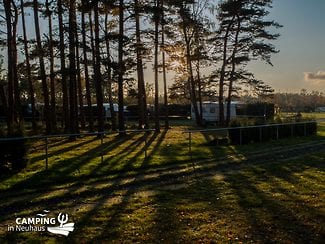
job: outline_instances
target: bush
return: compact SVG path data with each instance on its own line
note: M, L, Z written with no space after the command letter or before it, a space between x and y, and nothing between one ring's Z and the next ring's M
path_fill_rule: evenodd
M247 104L242 105L236 110L237 115L241 115L250 117L251 116L255 117L256 116L262 117L266 119L273 119L274 115L274 104L270 103L249 103Z
M262 141L266 141L274 139L278 139L287 138L293 136L303 136L316 135L317 131L317 122L309 122L308 123L290 124L283 124L265 127L260 127L236 129L229 129L229 133L228 131L230 142L232 144L247 144ZM241 139L239 138L241 133Z
M0 141L0 164L1 172L16 171L18 171L24 168L27 164L27 160L26 156L28 148L28 146L25 139L21 139L17 140L5 141ZM11 136L14 137L22 137L23 133L19 131L17 131ZM5 138L4 133L0 131L0 138Z

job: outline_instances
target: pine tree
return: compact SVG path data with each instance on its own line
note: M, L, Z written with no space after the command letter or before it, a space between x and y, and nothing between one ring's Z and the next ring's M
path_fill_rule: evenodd
M123 83L123 78L125 70L125 64L123 60L123 56L124 36L124 0L119 0L119 26L118 47L118 120L119 124L118 126L120 135L124 135L125 133L125 128L124 109L124 104Z
M70 127L69 103L68 90L67 79L68 77L66 67L65 45L64 32L63 14L64 14L63 4L62 0L58 0L57 3L58 20L59 34L59 42L60 64L60 68L62 91L63 100L62 104L63 108L64 132L68 132Z
M227 114L226 123L229 124L230 118L230 106L235 82L239 80L246 80L246 84L252 84L252 75L242 75L248 72L242 69L250 60L262 60L269 64L272 64L270 60L272 54L278 52L273 45L264 41L274 40L280 35L271 33L266 29L271 28L277 28L282 27L277 22L264 20L264 17L268 15L267 8L272 7L272 0L255 1L253 0L228 0L222 2L219 6L219 13L218 18L220 22L219 34L221 37L221 42L223 46L222 52L223 56L219 82L219 102L220 122L222 125L224 121L223 110L223 88L224 83L228 78Z
M31 71L30 60L29 56L28 39L26 29L26 24L24 6L24 2L25 1L21 0L21 14L23 33L23 37L24 49L25 59L27 74L27 78L29 86L29 96L31 107L32 114L31 115L32 123L32 127L35 132L36 129L36 117L35 119L36 114L35 101L34 86Z
M44 114L46 125L46 133L52 133L53 131L52 123L50 114L49 97L48 85L47 84L45 69L44 60L44 51L42 46L40 29L39 24L38 4L37 0L33 0L34 20L35 30L37 45L37 49L39 60L40 76L42 85L42 89L44 102Z
M70 134L74 134L78 133L78 120L77 99L77 83L76 56L76 35L77 31L76 20L76 4L75 0L70 0L69 3L69 91L70 125Z

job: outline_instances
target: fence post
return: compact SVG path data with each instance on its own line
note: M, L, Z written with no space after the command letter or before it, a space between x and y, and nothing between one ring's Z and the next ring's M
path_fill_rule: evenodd
M278 141L279 137L279 126L277 124L276 129L276 138Z
M262 127L260 127L259 130L259 137L261 143L262 140Z
M46 156L45 154L46 159L45 157L46 166L46 170L48 170L48 138L46 135L45 140L45 152Z
M293 131L294 131L293 128L293 124L291 124L291 136L292 138L294 134Z
M242 144L242 129L240 127L239 131L240 137L240 141L239 142L241 146Z

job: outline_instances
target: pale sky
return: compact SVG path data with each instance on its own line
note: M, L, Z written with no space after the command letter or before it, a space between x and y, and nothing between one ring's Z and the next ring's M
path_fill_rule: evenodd
M250 70L254 72L257 78L261 79L273 87L276 91L287 92L299 91L304 88L310 91L315 90L325 92L325 30L324 26L325 22L325 0L273 0L273 7L270 12L270 17L284 26L279 31L281 35L278 40L274 42L280 53L274 55L272 58L273 67L260 62L249 65Z

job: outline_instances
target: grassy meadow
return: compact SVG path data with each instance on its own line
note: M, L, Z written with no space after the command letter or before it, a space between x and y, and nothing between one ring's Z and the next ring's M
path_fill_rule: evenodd
M79 138L75 141L53 138L49 140L48 157L48 170L45 170L45 148L43 140L30 141L29 162L27 168L16 174L0 176L0 243L61 242L70 243L101 242L126 243L137 242L160 243L203 243L213 241L219 243L263 243L267 242L288 243L324 243L325 200L325 121L319 123L317 136L299 137L261 143L237 146L229 145L216 145L214 139L224 135L219 133L192 133L192 154L189 155L188 134L183 132L191 125L174 124L170 130L163 130L159 133L130 133L125 137L119 137L114 134L105 136L103 143L96 137L89 136ZM44 232L8 232L8 225L13 225L16 217L32 217L46 209L54 216L61 212L69 214L70 221L75 223L75 230L67 237ZM325 118L325 113L318 115L317 119Z

